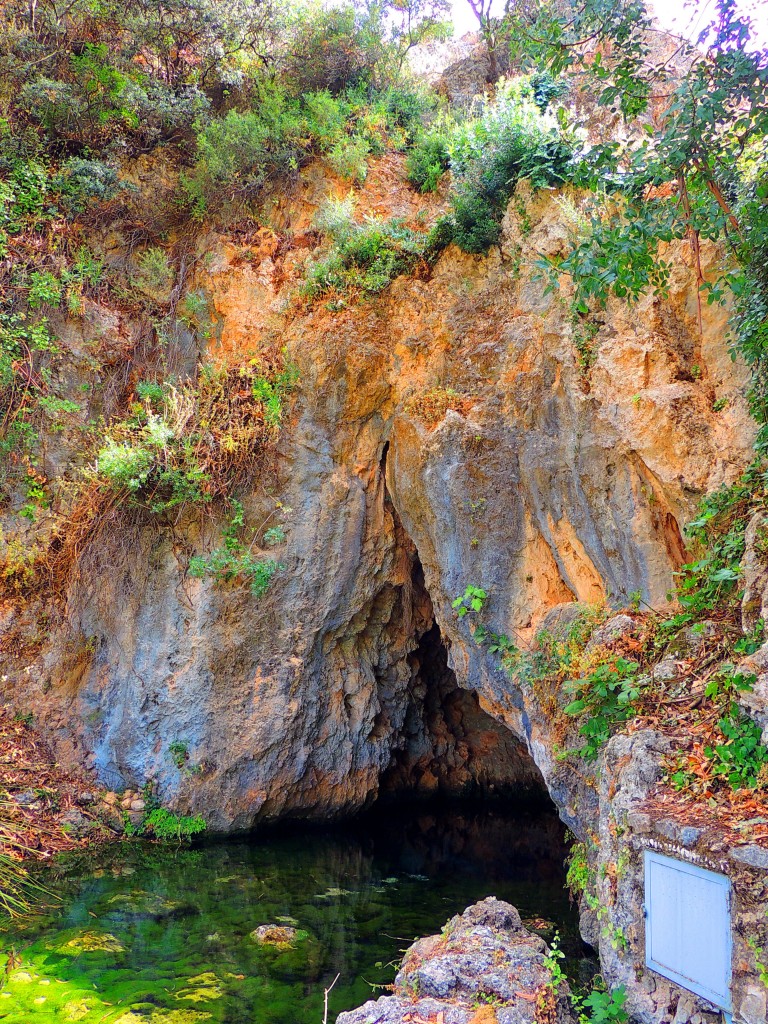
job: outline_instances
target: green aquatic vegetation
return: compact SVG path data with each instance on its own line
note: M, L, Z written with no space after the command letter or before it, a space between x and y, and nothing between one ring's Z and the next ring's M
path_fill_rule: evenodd
M322 1018L323 992L341 968L342 976L329 999L329 1019L371 997L367 981L384 986L392 981L403 942L387 936L416 936L439 932L447 917L487 894L488 867L479 855L453 856L450 828L433 825L434 850L425 857L419 830L408 820L379 831L370 823L332 835L314 832L249 842L213 843L197 848L132 843L102 851L96 859L76 854L51 866L62 905L3 928L0 945L15 949L20 962L0 993L0 1016L6 1024L52 1024L70 1019L87 1024L314 1024ZM504 850L520 844L521 822L484 814L463 816L456 835L467 836L468 827L483 837L490 828L502 844L493 875L496 894L516 904L525 915L544 915L555 922L564 938L563 947L578 958L581 950L577 919L551 866L559 864L563 851L553 851L553 860L542 870L540 856L507 859ZM271 922L300 930L290 948L263 946L249 938L256 927ZM428 864L429 878L412 878L405 872L419 864Z

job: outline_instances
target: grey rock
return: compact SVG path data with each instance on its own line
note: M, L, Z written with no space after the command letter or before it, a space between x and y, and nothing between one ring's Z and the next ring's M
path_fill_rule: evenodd
M683 826L680 830L679 836L681 844L687 848L695 846L703 833L703 829L693 826Z
M402 966L396 977L394 995L367 1003L363 1007L340 1015L336 1024L400 1024L411 1019L435 1020L441 1012L446 1023L465 1024L476 1014L478 992L505 1005L496 1012L499 1024L534 1024L536 1012L535 1000L529 999L551 978L543 957L548 948L543 940L524 929L516 908L490 896L449 921L441 934L419 940L406 952ZM565 985L558 998L555 1012L558 1024L573 1024Z
M39 797L33 789L29 789L13 795L13 800L21 807L34 810L40 809L42 805Z
M768 850L756 845L750 845L746 846L733 848L730 853L731 859L757 869L768 870Z
M83 814L79 811L73 808L63 814L60 820L65 829L76 838L83 838L92 832L95 827L94 821Z
M689 848L695 845L703 833L703 829L687 825L682 825L669 819L665 819L656 823L654 827L656 832L672 841Z
M749 986L739 1004L739 1015L744 1024L765 1024L767 1010L765 989L756 985Z
M593 632L587 645L587 650L592 650L596 647L610 645L619 639L632 633L636 628L636 622L632 617L625 614L621 614L613 617L604 623Z
M679 997L673 1020L673 1024L689 1024L690 1019L695 1007L695 997L687 993L683 993Z

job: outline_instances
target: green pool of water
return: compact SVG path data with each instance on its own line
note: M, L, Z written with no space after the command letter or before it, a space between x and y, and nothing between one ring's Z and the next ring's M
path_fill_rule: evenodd
M526 916L546 919L558 927L573 970L578 970L582 951L575 914L564 891L563 832L554 815L487 810L417 811L397 818L390 809L344 828L298 832L177 849L125 844L102 852L97 858L67 858L45 876L62 901L44 914L5 926L0 935L0 949L14 952L14 964L0 993L0 1021L9 1022L79 1021L94 1024L321 1024L324 990L340 974L329 1000L329 1019L381 992L374 987L392 982L401 953L415 937L439 931L447 918L488 894L509 900ZM286 925L298 931L292 947L261 945L251 934L264 924Z

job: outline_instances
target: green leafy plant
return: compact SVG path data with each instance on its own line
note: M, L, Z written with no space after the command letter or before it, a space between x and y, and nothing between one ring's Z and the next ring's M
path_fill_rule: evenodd
M488 593L481 588L472 585L468 585L463 594L456 597L452 604L452 608L456 611L458 616L462 618L466 616L469 612L476 613L481 612L488 597Z
M614 729L635 714L634 703L640 695L640 686L638 681L639 663L618 656L604 664L600 664L585 675L567 682L566 688L577 697L563 709L566 714L585 718L578 731L587 740L580 753L588 760L594 760Z
M216 583L222 584L240 579L249 583L251 592L255 597L262 597L268 590L274 574L285 567L271 560L260 560L255 558L246 550L239 537L239 532L245 524L243 506L238 501L232 501L233 515L223 532L224 540L223 547L214 549L208 556L193 556L189 563L189 572L193 577L202 579L210 576Z
M166 252L161 247L150 247L138 256L136 262L137 270L134 276L134 282L140 289L152 291L166 289L172 285L174 278L174 271Z
M173 741L169 744L168 751L173 761L177 768L183 769L189 759L189 754L188 743L184 741Z
M571 848L567 863L566 885L573 897L577 897L594 887L594 877L589 865L587 847L585 843L574 842Z
M450 165L450 159L446 129L441 126L421 134L407 156L406 167L409 182L420 192L426 193L435 191L441 178Z
M625 1024L629 1019L629 1015L625 1008L626 1000L626 990L624 986L620 986L611 992L606 992L595 989L583 1000L582 1006L589 1011L586 1015L580 1015L582 1024Z
M333 291L352 290L374 295L387 287L394 278L410 269L423 258L428 246L428 235L409 229L399 219L386 222L371 220L362 225L350 224L346 232L339 235L337 241L326 255L310 265L301 292L306 298L313 299Z
M265 530L263 539L266 546L269 547L277 546L281 544L285 541L286 537L285 529L281 526L274 526Z
M711 760L713 776L723 776L733 789L746 788L754 789L763 780L768 762L768 748L762 744L762 728L739 709L736 703L732 701L727 715L719 720L718 727L723 741L704 747L704 753Z
M484 253L499 240L501 220L519 179L528 178L534 188L562 183L569 175L571 142L554 116L542 112L535 100L530 78L499 83L493 100L487 101L480 116L459 124L449 137L447 146L453 182L451 216L441 231L441 239L454 241L468 253Z
M344 179L357 184L362 184L367 176L367 158L370 153L370 144L358 135L339 139L327 154L327 159L334 172Z
M151 811L144 821L144 832L150 834L159 840L166 842L174 841L180 843L188 840L204 831L207 827L205 820L202 815L186 816L178 816L161 807Z
M40 272L33 272L30 277L30 282L27 301L30 308L35 309L43 305L51 305L56 306L61 302L62 289L61 280L48 270Z

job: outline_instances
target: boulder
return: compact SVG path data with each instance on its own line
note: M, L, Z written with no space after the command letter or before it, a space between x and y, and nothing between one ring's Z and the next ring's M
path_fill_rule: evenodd
M517 910L508 903L489 897L448 921L441 934L417 940L407 951L394 983L394 994L367 1002L362 1007L339 1015L336 1024L400 1024L414 1020L442 1020L446 1024L479 1024L480 1020L502 1024L534 1024L545 1007L551 1024L573 1024L566 982L555 986L545 960L548 950L546 943L523 926Z

